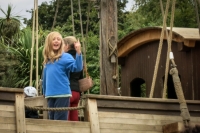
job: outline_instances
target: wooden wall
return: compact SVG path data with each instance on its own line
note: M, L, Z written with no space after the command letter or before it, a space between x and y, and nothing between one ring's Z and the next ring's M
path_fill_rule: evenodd
M81 133L90 133L90 123L88 122L78 122L66 121L56 120L38 119L32 119L26 118L26 132L29 133Z
M95 127L101 133L163 133L163 125L165 125L177 122L183 123L180 114L179 105L177 100L167 100L143 98L118 97L116 96L102 96L87 95L88 103L92 102L97 104L97 112L93 111L92 114L98 114L90 119L98 120L98 123L94 123L94 125L100 125ZM191 122L200 123L200 118L199 111L195 113L194 112L199 109L199 101L194 102L192 101L187 101L191 115ZM89 111L89 108L85 111ZM90 115L91 113L87 114ZM168 133L170 132L165 132Z
M25 132L25 119L24 102L24 96L23 91L22 89L10 88L4 88L0 87L0 132L3 133L21 133Z
M131 81L135 79L136 78L140 78L144 80L145 80L146 86L146 96L148 97L149 95L153 77L157 54L158 49L159 41L154 41L149 43L148 43L141 46L133 50L129 55L125 57L125 62L123 66L122 64L121 77L121 87L122 95L125 96L131 96L130 85ZM172 50L174 54L175 62L177 65L178 70L181 78L182 85L185 96L186 99L191 100L200 100L200 94L199 92L200 82L198 82L200 77L200 63L197 59L200 54L200 47L199 42L197 42L195 48L190 49L182 46L182 44L179 44L175 42L172 42ZM162 91L164 82L163 78L165 74L166 55L167 47L167 42L165 41L164 40L161 56L157 78L155 86L154 96L153 97L157 98L161 98L162 96Z
M41 119L33 119L27 118L25 119L23 90L15 89L4 89L0 88L0 133L66 133L120 133L162 133L162 126L168 124L176 122L182 122L182 118L180 116L180 109L179 105L178 100L174 100L154 98L142 98L122 97L118 96L98 95L84 95L85 105L84 115L85 121L78 122L68 121L55 120ZM191 121L196 123L200 123L200 101L187 100L188 107L191 117ZM31 103L41 106L41 103L46 103L41 101L42 97L38 97L39 100L35 99L35 103L30 98L26 103L32 104Z
M0 107L0 133L16 133L16 120L15 122L16 117L15 113L15 109L14 105L5 105L1 104Z

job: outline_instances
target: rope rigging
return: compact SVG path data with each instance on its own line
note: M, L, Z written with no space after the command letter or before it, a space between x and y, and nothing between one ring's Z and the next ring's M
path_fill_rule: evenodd
M162 28L160 40L158 50L156 61L156 63L154 71L153 79L151 88L150 95L149 97L152 98L153 96L155 85L156 80L157 76L158 68L160 60L161 52L163 44L164 35L164 31L166 28L166 23L168 12L170 1L171 0L167 0L166 8L165 10L165 14L163 20L163 28Z
M179 102L180 106L181 116L184 123L185 127L188 127L190 123L190 115L187 106L184 96L181 83L176 66L171 48L172 36L172 31L174 19L175 8L176 0L173 0L172 3L172 10L170 24L170 33L168 37L168 33L166 29L166 17L167 17L170 0L167 0L166 9L164 14L162 0L160 0L161 7L163 18L163 26L161 34L159 46L158 51L154 73L152 85L151 87L150 98L154 97L153 96L155 84L158 68L161 52L162 45L164 36L164 30L166 30L166 33L168 45L167 57L166 62L165 79L163 91L163 98L167 97L166 96L167 84L169 68L169 63L171 60L172 66L172 70L171 68L170 73L172 76L175 89Z

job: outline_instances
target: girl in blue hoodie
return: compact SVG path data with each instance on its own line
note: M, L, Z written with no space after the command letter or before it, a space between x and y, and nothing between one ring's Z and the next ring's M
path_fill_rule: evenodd
M74 43L74 45L76 52L76 59L73 58L72 55L63 52L63 45L64 47L63 39L60 33L58 32L52 32L48 34L46 38L44 47L43 52L44 61L43 62L44 66L43 85L43 93L45 97L46 99L47 97L48 107L50 108L54 108L69 107L70 99L71 95L72 96L70 87L69 76L70 72L77 72L82 70L83 68L81 49L81 46L79 42ZM49 119L56 120L66 120L67 117L68 119L68 111L49 111Z

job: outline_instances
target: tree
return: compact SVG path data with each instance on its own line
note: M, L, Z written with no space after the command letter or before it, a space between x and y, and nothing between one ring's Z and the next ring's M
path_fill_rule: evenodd
M13 15L12 11L13 11L14 8L13 8L11 4L9 4L7 10L7 12L5 12L1 7L0 10L5 16L4 18L2 17L0 17L0 36L1 36L6 39L11 43L13 42L9 41L13 39L13 36L17 35L20 31L20 19L21 17L17 15Z
M137 18L140 19L146 18L145 19L141 25L150 26L162 26L162 23L163 19L161 11L160 2L159 0L136 0L136 3L137 9L135 12L136 14L140 14L141 18ZM197 26L195 10L195 8L192 0L177 0L176 2L176 6L174 20L174 27L181 27L196 28ZM171 25L170 24L171 10L170 8L169 11L167 19L167 26ZM166 5L166 0L164 0L163 3L163 4L164 10Z
M59 7L59 0L57 0L57 2L55 14L53 24L51 29L53 32L54 27L56 23L56 20Z

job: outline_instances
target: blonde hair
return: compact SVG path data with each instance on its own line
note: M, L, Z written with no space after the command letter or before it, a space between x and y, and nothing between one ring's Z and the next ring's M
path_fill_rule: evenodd
M47 64L48 61L51 61L52 63L56 60L57 60L61 57L63 50L63 44L64 44L61 34L58 32L50 32L47 36L45 40L45 42L43 52L44 61L43 62L44 65ZM57 50L59 51L53 51L52 46L52 42L54 37L57 37L55 36L60 36L61 41L61 45L59 49Z
M74 36L68 36L63 39L63 40L65 44L65 45L69 45L69 49L76 49L74 47L74 43L78 41L77 40Z

